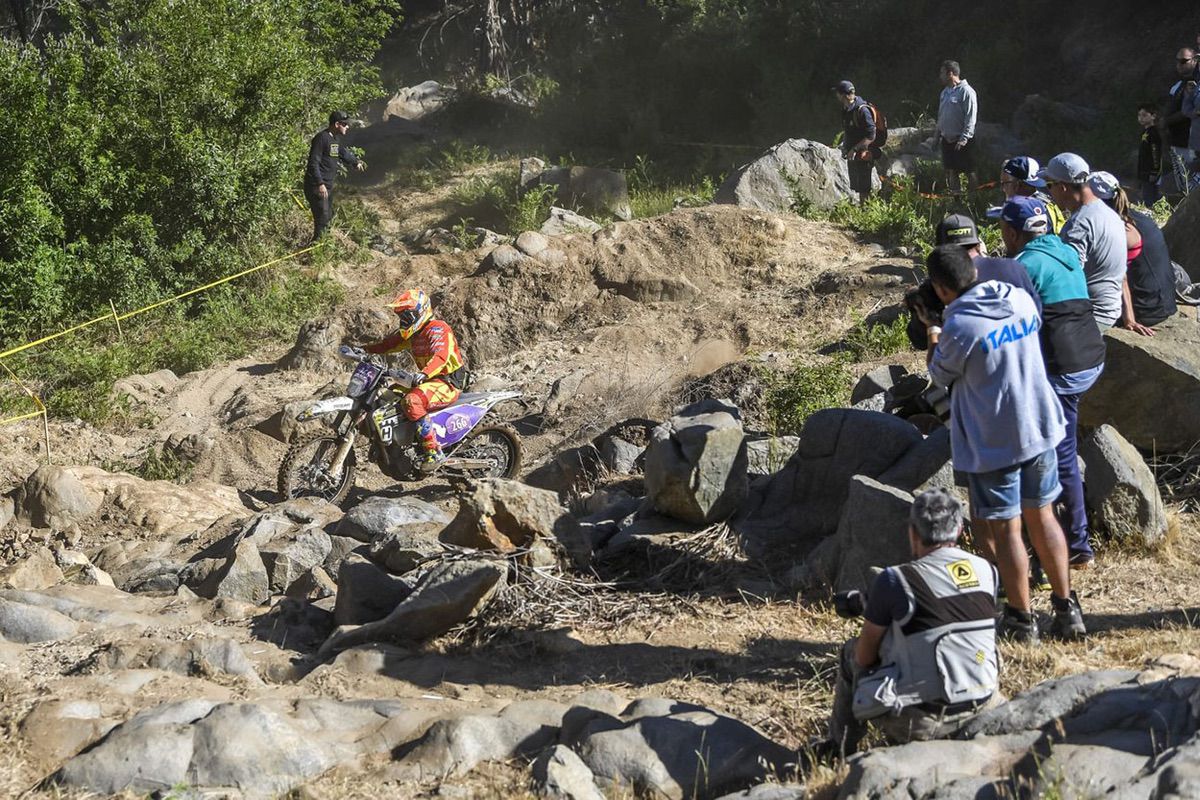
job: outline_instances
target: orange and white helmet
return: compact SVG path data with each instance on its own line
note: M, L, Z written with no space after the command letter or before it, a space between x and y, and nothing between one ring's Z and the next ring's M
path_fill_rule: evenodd
M398 332L403 339L409 339L427 323L432 317L432 308L429 298L422 289L405 290L387 305L397 314L401 326Z

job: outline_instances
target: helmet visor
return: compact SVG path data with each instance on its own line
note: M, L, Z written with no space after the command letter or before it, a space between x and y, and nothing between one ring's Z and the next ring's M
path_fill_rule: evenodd
M420 317L420 312L416 309L406 309L397 312L398 319L401 326L405 328L411 327L417 323Z

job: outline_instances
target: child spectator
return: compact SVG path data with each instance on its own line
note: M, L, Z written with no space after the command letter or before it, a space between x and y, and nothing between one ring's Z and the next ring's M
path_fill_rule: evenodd
M1164 144L1163 133L1159 126L1157 107L1152 103L1143 103L1138 106L1137 119L1142 128L1138 155L1137 172L1140 187L1141 201L1148 207L1153 206L1161 196L1157 184L1161 175Z

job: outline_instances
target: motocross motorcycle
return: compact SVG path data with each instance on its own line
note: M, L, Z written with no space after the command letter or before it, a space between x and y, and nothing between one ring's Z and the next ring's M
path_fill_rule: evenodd
M520 466L522 451L519 434L493 411L500 404L521 399L521 393L512 391L462 393L455 403L428 416L446 458L432 474L418 469L422 454L415 438L415 423L405 417L402 406L403 394L392 391L393 380L406 381L413 373L386 368L382 358L369 356L357 348L343 346L338 354L356 364L345 395L317 401L296 416L301 423L327 416L330 430L292 444L280 465L277 488L284 500L306 496L318 497L336 505L342 502L354 485L357 465L355 443L359 435L369 438L368 460L397 482L414 481L440 473L473 478L493 477L514 478Z

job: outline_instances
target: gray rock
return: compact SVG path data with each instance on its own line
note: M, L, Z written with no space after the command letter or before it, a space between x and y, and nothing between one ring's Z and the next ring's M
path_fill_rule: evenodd
M851 404L856 404L875 395L889 392L897 381L909 373L905 367L898 365L885 365L868 372L859 379L851 393L850 400Z
M585 732L578 748L582 760L602 784L630 788L639 793L653 793L677 800L687 797L710 798L758 783L787 769L787 765L794 762L794 752L769 740L756 730L734 719L703 709L678 711L665 716L634 716L627 713L622 727L612 728L610 721L599 720L600 724Z
M1101 745L1076 745L1060 743L1053 745L1048 756L1027 757L1024 764L1017 765L1016 772L1024 776L1033 797L1053 796L1087 798L1104 797L1139 774L1149 760L1147 756Z
M337 354L337 349L345 338L346 332L340 323L333 319L308 320L300 326L295 343L290 351L279 362L280 366L286 369L318 372L333 371L339 368L342 363Z
M131 560L113 569L111 574L117 587L124 591L132 593L153 592L174 592L181 586L181 574L185 569L185 565L168 559L152 558Z
M258 550L268 574L270 588L273 593L283 593L293 583L311 569L324 563L332 548L330 537L324 531L311 529L301 531L293 535L274 540Z
M881 392L861 400L852 404L852 408L858 410L878 412L884 412L887 406L888 397L886 393Z
M888 139L883 149L886 155L908 155L930 157L937 155L934 138L936 134L933 128L923 128L909 126L903 127L889 128Z
M400 760L403 776L418 779L465 775L481 763L488 761L504 761L523 756L529 757L552 744L557 737L565 707L548 701L532 700L511 703L496 715L469 715L435 722L428 731Z
M914 493L933 487L952 488L954 484L949 429L944 427L936 429L921 441L915 443L890 467L879 476L880 482Z
M746 538L746 544L752 553L774 552L780 546L797 547L802 555L837 530L853 474L876 479L900 460L910 448L923 440L915 427L893 415L849 409L828 409L812 414L801 432L799 447L786 466L766 481L756 484L741 513L734 519L733 524Z
M437 537L441 524L425 525L414 524L397 531L388 533L375 539L370 546L368 558L392 573L402 575L415 569L429 559L443 552L444 548Z
M567 513L554 492L530 486L520 482L497 478L488 478L476 482L471 493L464 498L458 514L441 535L441 541L477 549L511 552L519 548L531 547L539 542L559 544L577 566L587 565L591 555L591 542L585 539L576 520Z
M484 269L494 269L503 274L509 274L515 271L527 258L523 253L513 246L508 244L501 244L490 251L482 265Z
M1200 193L1190 193L1186 198L1174 211L1162 229L1172 260L1184 267L1193 282L1200 282Z
M1102 113L1095 108L1053 100L1038 94L1027 95L1012 114L1012 130L1015 135L1030 144L1037 145L1047 142L1049 137L1065 137L1074 138L1091 130L1101 121ZM1065 140L1054 138L1056 142Z
M641 471L638 462L645 448L630 442L617 435L602 437L598 448L601 459L608 470L615 475L634 475Z
M387 752L415 727L404 718L406 710L402 704L379 701L340 702L324 700L299 700L273 706L193 700L163 705L140 713L108 734L99 744L69 760L51 779L56 783L101 794L146 793L180 785L203 787L207 791L254 800L278 797L336 765L374 752Z
M567 209L552 206L550 210L550 216L540 229L540 233L549 236L564 236L576 233L591 235L601 230L602 226L594 221Z
M655 429L645 456L645 479L647 496L660 513L694 524L705 524L724 519L733 514L745 500L748 490L746 445L739 412L735 406L721 401L703 401L683 408L667 422Z
M806 787L800 784L787 784L765 783L746 790L722 796L716 800L804 800L809 796Z
M353 553L365 556L368 552L368 547L363 542L351 537L335 535L330 535L331 547L330 553L323 565L324 569L331 575L335 575L339 572L341 563L346 557Z
M771 148L755 160L731 173L716 193L714 202L783 213L793 210L796 192L801 193L808 202L819 208L830 208L840 200L852 196L846 165L839 152L823 144L803 139L790 139ZM873 180L878 188L877 175Z
M968 741L918 741L900 746L875 749L847 759L848 773L837 796L840 800L864 798L910 798L914 800L967 800L971 798L992 798L1003 796L989 787L1002 781L995 776L1005 776L1039 738L1038 731L1005 736L981 737Z
M547 237L539 232L531 231L523 231L517 237L515 243L516 248L525 254L531 257L537 257L549 247L549 241Z
M411 594L382 619L356 627L344 626L336 630L322 646L321 653L327 655L346 648L373 641L420 642L439 635L479 612L503 585L507 574L507 568L503 562L483 560L444 561L436 566L420 581ZM343 590L339 583L339 599Z
M396 532L410 525L431 523L444 525L450 523L450 517L438 507L414 497L391 498L375 496L366 499L347 512L335 530L336 535L350 537L362 542L368 543L389 533Z
M589 374L587 370L576 370L555 380L552 385L542 409L543 415L550 419L556 419L561 412L576 398L583 381Z
M337 597L333 615L337 625L360 625L383 619L412 594L412 586L402 579L389 574L364 557L350 554L341 563L337 579Z
M541 754L532 766L532 775L542 794L548 797L564 800L604 800L604 796L597 787L591 771L575 752L562 745L556 745Z
M316 566L307 571L286 588L286 595L291 598L305 600L314 601L333 596L337 593L337 584L322 567Z
M389 99L380 114L378 121L384 122L393 117L405 120L417 121L440 110L454 98L454 89L432 80L427 80L413 86L400 89Z
M1086 467L1085 495L1089 519L1097 532L1118 539L1135 540L1153 545L1163 538L1167 531L1166 511L1154 476L1139 452L1110 425L1102 425L1084 438L1079 447L1079 453Z
M548 168L538 159L524 159L522 163L519 184L523 194L536 186L553 186L555 205L566 208L577 208L585 212L611 215L623 220L628 220L632 218L627 182L624 174L612 170L582 166Z
M14 501L17 521L34 527L62 529L90 517L99 507L100 499L87 491L82 482L67 467L43 466L35 470L15 492Z
M799 444L799 437L793 436L783 436L779 437L747 438L748 473L758 475L769 475L783 468L794 454Z
M1185 452L1200 440L1200 377L1200 324L1182 315L1176 315L1155 327L1155 337L1145 337L1131 331L1115 328L1105 331L1107 349L1105 369L1099 380L1082 398L1080 404L1080 425L1088 428L1110 423L1134 445L1142 450L1162 453ZM1189 205L1198 205L1190 197Z
M981 713L965 725L958 734L964 738L1010 734L1039 729L1055 720L1068 715L1092 698L1111 688L1129 684L1137 678L1137 672L1125 670L1108 670L1083 673L1043 682L1019 694L1004 704Z
M190 571L184 581L197 595L207 598L227 598L261 605L269 599L271 591L270 580L265 566L254 543L248 539L240 542L223 563L216 559L209 559L189 565Z
M97 654L97 661L110 671L132 669L156 669L183 675L212 676L220 673L244 677L255 683L261 682L254 666L237 642L228 638L209 638L205 637L179 642L169 642L141 639L130 642L118 642Z
M909 512L913 499L911 494L857 474L850 480L850 489L836 536L839 549L838 568L833 584L836 591L855 589L862 591L869 589L876 569L904 563L912 559L907 533Z
M63 581L65 576L54 554L45 546L38 546L33 548L28 556L0 571L0 587L24 590L35 590L52 586Z
M73 637L78 631L78 626L71 618L51 609L38 607L19 602L0 599L0 636L9 641L24 644L59 640Z

